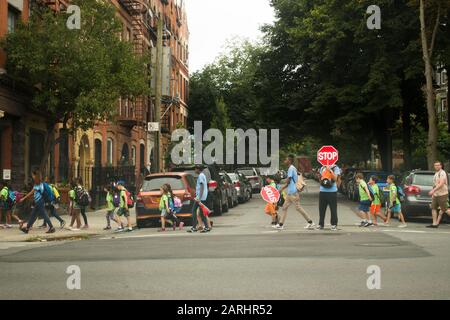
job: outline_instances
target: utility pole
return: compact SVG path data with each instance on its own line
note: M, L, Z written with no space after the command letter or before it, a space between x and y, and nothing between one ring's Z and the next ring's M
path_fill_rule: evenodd
M156 120L159 124L159 128L156 134L156 168L157 172L161 172L161 134L161 111L162 89L162 74L163 52L163 22L161 14L158 19L157 32L156 60L156 64L155 69L156 73L155 78L155 102Z

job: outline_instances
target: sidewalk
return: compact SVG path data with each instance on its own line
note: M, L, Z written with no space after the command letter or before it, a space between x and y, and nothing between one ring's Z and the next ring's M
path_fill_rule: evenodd
M69 230L70 221L71 217L67 215L60 216L66 221L66 225L64 229L59 228L59 223L56 219L52 218L51 219L56 229L55 234L47 234L45 233L47 229L39 229L38 227L42 224L43 220L37 220L29 234L25 234L19 230L19 226L15 224L12 229L0 229L0 242L5 242L44 241L55 241L69 239L73 238L74 239L80 238L81 239L96 235L104 235L113 233L112 230L105 231L102 229L106 227L106 209L86 213L87 215L90 228L85 230L73 231ZM131 211L132 222L135 226L135 212L133 208ZM117 227L116 223L112 221L111 225L114 231ZM122 219L123 223L126 224L126 220L123 216Z

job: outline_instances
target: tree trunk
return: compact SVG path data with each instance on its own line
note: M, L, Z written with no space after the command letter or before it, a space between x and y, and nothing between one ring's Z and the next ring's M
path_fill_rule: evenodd
M374 132L377 143L383 170L391 174L393 165L392 148L392 135L390 129L390 125L392 122L392 110L384 111L377 117L377 128Z
M44 180L47 175L47 168L50 152L51 154L51 148L53 148L55 144L55 133L54 126L48 126L46 134L44 148L44 152L41 160L40 169L41 175Z
M402 135L403 149L404 165L404 169L407 170L411 170L412 168L412 161L411 138L411 122L409 109L409 103L405 103L407 104L403 107L402 118Z
M436 114L435 103L435 95L433 85L433 71L431 59L433 50L435 33L433 33L433 38L429 48L425 18L425 7L424 0L420 0L420 11L421 33L421 40L422 44L423 58L425 65L425 71L426 85L424 89L426 96L426 102L428 117L428 125L429 129L428 133L427 154L428 169L432 171L434 162L437 160L437 140L438 134ZM439 12L437 18L439 20Z

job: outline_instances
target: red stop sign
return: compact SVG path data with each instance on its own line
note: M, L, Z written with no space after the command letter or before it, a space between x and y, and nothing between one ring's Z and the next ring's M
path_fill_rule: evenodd
M322 166L333 165L338 161L339 155L337 149L332 146L323 146L317 153L317 160Z
M280 195L279 191L275 188L271 186L267 186L262 189L260 194L265 201L271 203L276 203L280 199Z

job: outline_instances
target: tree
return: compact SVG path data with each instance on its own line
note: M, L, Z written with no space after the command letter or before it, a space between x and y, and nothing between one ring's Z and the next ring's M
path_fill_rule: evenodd
M7 53L7 72L14 80L22 83L31 90L33 109L46 114L47 126L46 142L41 168L43 172L52 146L58 142L55 138L55 127L59 125L73 133L79 129L85 130L93 127L96 122L113 119L115 115L117 99L122 96L134 97L149 94L149 76L146 70L148 61L142 57L136 57L133 52L132 43L119 41L118 36L122 30L121 24L116 15L116 8L107 1L95 1L75 0L70 3L77 5L81 8L81 29L67 29L66 22L69 16L62 12L54 12L47 8L39 7L34 10L28 23L19 25L15 32L8 34L1 44Z
M436 112L436 108L435 93L433 85L433 56L436 45L437 38L442 16L450 4L450 1L442 0L429 1L419 0L421 35L421 40L423 59L425 66L424 74L426 81L426 85L424 89L426 96L426 104L428 115L428 130L427 153L428 166L431 171L433 164L437 159L438 155L438 130Z

